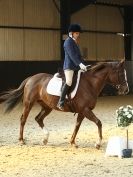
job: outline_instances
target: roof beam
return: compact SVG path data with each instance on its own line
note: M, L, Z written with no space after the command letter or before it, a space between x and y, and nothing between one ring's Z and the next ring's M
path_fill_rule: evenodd
M87 6L90 4L95 4L96 2L96 0L72 0L71 3L71 7L70 12L71 14L74 13Z

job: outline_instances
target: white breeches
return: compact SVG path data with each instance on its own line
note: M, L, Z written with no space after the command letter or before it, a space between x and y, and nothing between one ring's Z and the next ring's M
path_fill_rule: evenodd
M66 83L69 87L70 86L72 85L72 81L74 72L73 70L65 70L64 73L65 73Z

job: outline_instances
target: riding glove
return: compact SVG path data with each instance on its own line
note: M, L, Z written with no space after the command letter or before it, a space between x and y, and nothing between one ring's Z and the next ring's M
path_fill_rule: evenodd
M83 64L81 62L79 65L81 69L82 70L87 71L87 67Z

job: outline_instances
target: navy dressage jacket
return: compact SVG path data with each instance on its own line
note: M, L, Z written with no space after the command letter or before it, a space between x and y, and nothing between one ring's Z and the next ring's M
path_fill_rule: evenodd
M77 70L79 69L79 65L80 63L84 63L84 59L83 61L80 50L78 46L74 40L70 37L69 37L65 40L64 45L65 56L63 69L65 70L68 69L73 70Z

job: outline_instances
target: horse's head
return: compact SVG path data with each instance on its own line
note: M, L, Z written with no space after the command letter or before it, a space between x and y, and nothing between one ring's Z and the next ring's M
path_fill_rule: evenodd
M129 92L129 88L128 86L126 72L125 67L125 63L123 59L122 61L121 61L117 63L116 62L112 64L111 71L110 69L109 76L109 82L114 86L115 86L118 91L119 96L120 95L127 94Z

